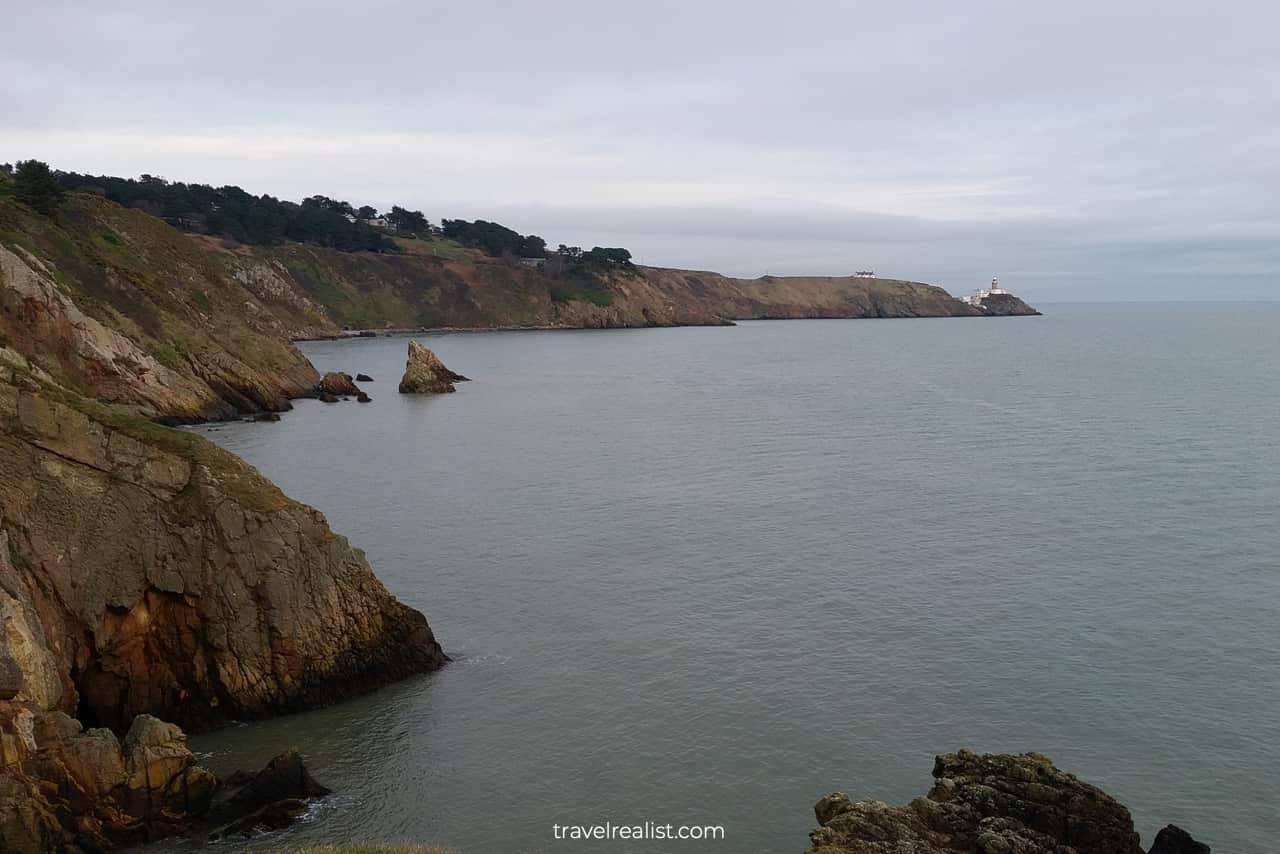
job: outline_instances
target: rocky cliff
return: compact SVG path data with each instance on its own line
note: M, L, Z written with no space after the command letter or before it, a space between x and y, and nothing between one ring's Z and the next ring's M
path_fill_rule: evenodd
M1046 757L1033 753L1017 755L979 754L965 751L937 756L933 771L935 782L928 795L899 808L876 801L852 801L844 793L834 793L820 800L814 810L820 827L810 834L812 844L805 854L1073 854L1144 854L1129 811L1101 790L1055 768ZM1209 849L1172 825L1159 834L1149 854L1209 854Z
M982 316L990 312L967 305L939 287L916 282L852 277L766 277L740 280L715 273L646 267L608 274L597 287L562 281L547 273L440 241L401 240L403 255L347 253L296 244L249 252L282 270L307 299L324 306L337 325L355 329L444 327L467 328L512 327L599 328L723 324L746 319L953 317Z
M123 730L137 714L149 713L194 729L318 705L439 666L445 659L423 615L395 601L374 576L362 554L329 529L321 513L289 499L248 465L194 434L162 427L96 404L11 367L0 379L0 612L7 628L1 644L24 671L24 687L16 699L78 715L83 724Z
M128 405L143 416L179 422L223 418L244 412L288 409L288 398L312 394L320 376L290 342L291 337L328 334L337 330L320 306L310 303L266 263L208 246L141 212L122 208L92 196L74 195L53 221L0 197L0 345L7 345L64 385L99 400Z

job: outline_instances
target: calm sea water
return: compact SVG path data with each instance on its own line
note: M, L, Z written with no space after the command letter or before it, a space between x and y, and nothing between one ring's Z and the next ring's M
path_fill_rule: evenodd
M333 708L194 738L216 769L257 765L288 745L301 746L315 775L338 792L300 826L227 852L357 840L438 841L467 854L527 851L803 851L815 800L832 789L899 803L928 790L933 753L951 750L1039 751L1131 806L1145 841L1172 820L1227 854L1269 851L1280 822L1280 307L1263 305L1054 306L1042 319L751 322L735 328L419 335L470 382L448 397L398 396L405 338L305 344L318 369L372 373L372 405L302 403L280 423L219 425L207 434L251 462L361 547L393 593L426 613L454 662L442 671ZM724 843L556 843L551 825L606 822L723 824Z

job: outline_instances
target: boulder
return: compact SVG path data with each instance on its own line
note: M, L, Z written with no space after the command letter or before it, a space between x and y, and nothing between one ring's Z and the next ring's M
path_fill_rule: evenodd
M207 821L219 828L209 835L209 840L214 841L232 834L247 835L260 828L279 829L293 822L305 812L307 800L328 795L330 790L316 781L308 772L297 749L290 749L271 760L263 770L251 776L238 772L228 779L228 785L239 784L240 789L210 812Z
M405 372L399 386L399 393L447 393L455 391L454 383L468 380L468 378L449 370L432 351L412 339L408 345L408 356Z
M305 811L307 800L329 794L329 789L313 780L295 750L280 755L255 775L245 775L221 785L211 772L196 765L181 728L144 714L136 717L122 743L110 730L98 728L80 734L78 722L63 713L37 711L0 704L0 732L22 730L22 736L5 741L4 762L0 763L0 852L19 854L110 850L173 835L198 835L229 825L245 830L283 827ZM216 808L212 806L220 788L231 792Z
M363 403L367 403L371 402L371 397L367 394L365 392L361 391L356 397L357 402Z
M1148 854L1210 854L1210 847L1203 843L1196 841L1189 833L1174 825L1170 824L1159 831Z
M322 378L316 390L321 394L327 394L337 396L354 396L360 391L353 381L351 375L341 372L327 372Z
M878 801L854 801L841 792L826 796L814 808L819 827L811 833L808 854L907 854L1066 854L1143 854L1129 811L1101 790L1057 768L1042 754L976 754L965 750L936 757L933 773L935 782L927 797L916 799L906 806L894 807ZM1204 854L1208 848L1160 847L1183 843L1176 828L1163 830L1150 854Z
M362 373L358 373L355 378L357 382L372 382L373 378L366 374Z
M195 764L195 757L187 747L186 737L180 728L173 724L164 722L150 715L144 714L135 717L125 738L123 746L127 775L127 785L132 789L165 789L189 767Z
M316 781L306 768L297 749L291 749L272 759L263 770L252 776L228 801L228 805L242 812L251 812L278 801L289 799L306 799L325 796L331 793L329 789Z
M323 392L323 391L318 394L318 398L321 402L330 403L334 403L339 402L339 398L335 395L328 392Z

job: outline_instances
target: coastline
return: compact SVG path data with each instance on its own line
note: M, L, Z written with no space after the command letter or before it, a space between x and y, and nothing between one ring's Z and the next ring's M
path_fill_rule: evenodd
M384 337L390 338L422 334L483 333L498 332L599 331L649 329L734 327L743 322L772 321L842 320L855 321L906 321L915 320L1044 316L1042 312L1037 310L1024 314L989 314L985 313L906 316L863 316L827 315L798 317L775 315L725 318L722 322L684 323L588 326L565 324L505 325L465 327L453 326L434 326L351 329L328 335L290 337L291 342L312 342Z

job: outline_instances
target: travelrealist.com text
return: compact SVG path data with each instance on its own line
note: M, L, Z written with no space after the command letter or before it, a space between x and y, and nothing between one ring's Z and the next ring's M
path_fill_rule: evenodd
M553 835L556 840L725 840L725 829L721 825L676 825L646 821L638 824L615 824L611 822L589 825L569 825L553 824Z

